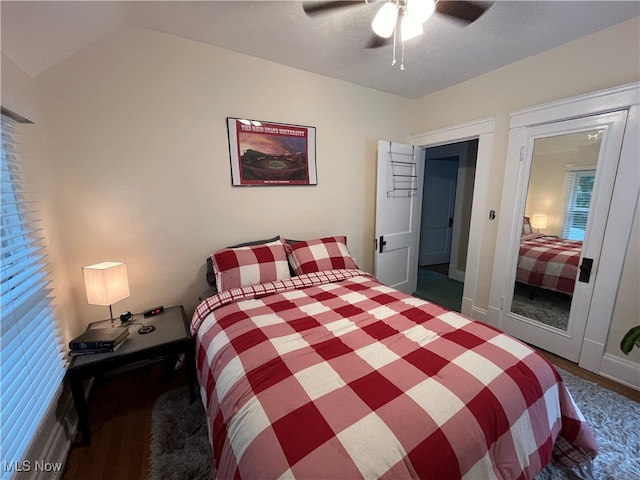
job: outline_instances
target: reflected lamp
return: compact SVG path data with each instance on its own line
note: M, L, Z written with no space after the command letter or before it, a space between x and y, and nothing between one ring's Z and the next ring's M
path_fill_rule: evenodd
M127 275L126 264L119 262L104 262L92 265L82 268L88 304L93 305L108 306L109 310L112 327L114 326L114 320L112 312L112 305L124 299L129 297L129 287Z
M547 227L547 215L543 214L534 214L531 219L531 226L537 230L537 233L539 233L540 229L546 229Z

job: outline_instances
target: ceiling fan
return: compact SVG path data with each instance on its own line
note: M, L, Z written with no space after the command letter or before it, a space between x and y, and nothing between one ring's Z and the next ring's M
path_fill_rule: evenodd
M491 4L461 0L385 0L372 21L372 27L373 33L366 44L366 48L377 48L388 44L393 36L393 56L392 65L396 64L395 54L397 37L399 31L402 47L402 57L400 69L404 71L404 42L423 34L422 24L434 13L445 15L465 24L469 24L475 21L483 15ZM377 0L337 0L331 1L303 2L303 10L307 15L312 16L347 7L361 6Z

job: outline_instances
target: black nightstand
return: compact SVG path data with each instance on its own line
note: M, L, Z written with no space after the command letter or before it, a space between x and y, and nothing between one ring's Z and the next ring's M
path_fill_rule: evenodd
M129 327L130 332L128 337L117 350L113 352L73 357L67 372L85 446L91 444L91 436L87 406L84 393L84 381L110 370L140 361L161 357L185 354L191 402L196 399L195 354L194 342L190 334L188 321L183 306L177 306L164 309L163 313L146 319L141 315L135 315L132 321L137 323ZM140 324L154 326L155 330L146 334L139 334ZM101 328L110 328L110 324L106 321Z

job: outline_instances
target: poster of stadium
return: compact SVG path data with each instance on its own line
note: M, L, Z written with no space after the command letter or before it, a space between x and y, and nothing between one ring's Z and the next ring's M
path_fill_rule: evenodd
M233 186L298 185L317 185L315 141L315 127L292 125L228 117L227 122Z

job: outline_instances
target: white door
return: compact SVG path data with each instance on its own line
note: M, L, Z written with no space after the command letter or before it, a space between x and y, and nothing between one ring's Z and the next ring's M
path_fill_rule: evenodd
M378 141L378 152L375 235L375 258L374 274L380 282L409 294L413 293L417 287L418 252L424 165L424 150L420 148L386 141Z
M458 170L458 160L435 159L426 161L421 228L419 259L419 266L433 265L449 263L450 258L455 206L456 190Z
M525 128L523 136L519 176L511 179L520 185L521 196L516 199L516 215L512 220L512 232L503 292L501 328L516 337L572 361L578 361L590 312L594 285L598 272L599 263L624 134L627 112L620 111ZM574 278L572 294L564 295L552 287L534 288L523 295L522 289L532 289L517 271L522 260L521 244L523 232L523 217L532 217L543 215L546 220L538 230L533 223L533 232L551 237L581 241L580 249L579 269ZM545 265L544 275L563 276L562 271L551 271L552 262ZM566 255L557 250L555 254ZM567 302L562 306L564 296Z

